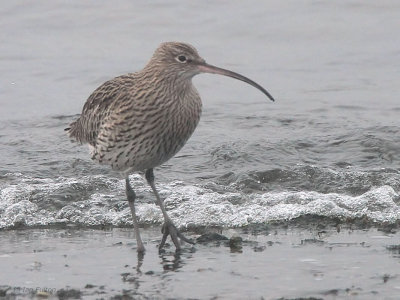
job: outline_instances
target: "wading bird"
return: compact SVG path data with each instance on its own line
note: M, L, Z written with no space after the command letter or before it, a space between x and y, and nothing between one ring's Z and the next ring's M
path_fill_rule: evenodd
M270 100L274 101L273 97L262 87L253 81L237 73L208 64L199 55L196 49L188 44L176 42L161 43L148 63L141 71L119 76L104 83L95 90L86 101L80 117L65 129L73 140L89 144L92 159L102 164L110 165L113 169L123 174L126 182L126 193L133 220L138 252L145 251L140 235L134 202L136 195L129 181L129 174L144 171L146 180L155 194L156 201L162 212L164 219L162 230L163 235L159 247L160 251L165 244L167 237L170 236L177 250L181 248L179 239L189 243L194 243L180 233L169 217L155 186L153 169L173 157L185 144L195 129L199 121L202 108L201 98L192 83L192 78L196 75L202 73L212 73L231 77L245 82L255 87L264 93Z

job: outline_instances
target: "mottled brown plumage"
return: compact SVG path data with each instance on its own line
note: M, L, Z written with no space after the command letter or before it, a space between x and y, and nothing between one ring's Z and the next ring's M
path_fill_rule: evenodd
M84 105L81 116L66 129L71 138L81 143L86 143L90 146L92 158L100 163L109 165L115 170L124 174L126 178L126 191L133 218L139 253L143 252L144 248L139 233L134 204L135 194L129 183L128 177L132 172L141 171L146 171L146 178L155 193L158 203L164 215L163 238L160 244L160 250L169 234L177 249L180 249L178 237L190 243L175 227L167 214L155 187L154 182L153 168L160 165L172 157L182 148L193 132L199 122L202 105L200 97L191 80L193 76L202 72L219 74L232 77L246 82L258 88L272 100L272 96L263 88L251 80L236 73L209 65L200 57L195 48L187 44L174 42L160 44L147 66L141 71L120 76L105 82L93 92Z

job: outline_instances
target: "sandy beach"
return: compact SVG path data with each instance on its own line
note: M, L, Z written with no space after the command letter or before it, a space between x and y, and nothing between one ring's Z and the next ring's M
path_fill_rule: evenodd
M137 256L132 228L96 229L36 229L3 231L0 235L0 263L2 271L0 275L0 294L3 299L71 299L75 298L94 299L383 299L397 299L400 292L400 275L399 268L400 256L399 233L392 231L382 231L375 229L340 229L332 227L305 229L297 226L279 227L257 226L253 228L207 231L215 233L209 242L198 242L194 247L186 244L181 254L176 254L172 247L159 255L157 247L160 236L157 226L143 230L143 237L147 250L144 256ZM202 235L188 234L193 239ZM228 240L218 240L224 236Z

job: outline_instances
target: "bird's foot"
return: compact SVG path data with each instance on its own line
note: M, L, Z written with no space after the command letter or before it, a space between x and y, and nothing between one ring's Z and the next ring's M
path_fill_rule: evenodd
M181 248L180 244L179 239L190 244L196 244L192 240L185 237L176 227L171 220L167 220L163 225L162 230L163 235L159 248L160 252L163 247L164 247L167 237L170 235L173 242L175 246L178 252Z

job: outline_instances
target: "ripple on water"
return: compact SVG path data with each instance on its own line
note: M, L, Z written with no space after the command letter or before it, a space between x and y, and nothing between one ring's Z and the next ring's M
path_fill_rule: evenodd
M398 223L400 219L399 197L400 175L395 172L377 172L373 175L347 171L343 173L307 167L302 167L291 171L275 170L246 174L246 180L241 176L232 175L221 184L187 185L180 181L171 182L167 184L159 183L160 194L165 200L165 205L170 215L179 227L192 228L207 226L238 227L254 224L262 224L274 221L287 221L306 216L317 216L328 219L349 220L363 219L371 224ZM0 228L43 226L76 225L87 227L96 226L131 226L132 222L129 208L125 196L124 181L99 175L73 179L68 178L46 179L23 178L20 183L3 187L0 192ZM137 214L141 224L162 223L162 214L154 202L154 198L149 188L140 175L131 176L131 180L137 191ZM326 180L330 182L324 187L317 187ZM269 184L280 188L266 188ZM297 178L303 173L303 182ZM311 186L310 191L305 188L307 183ZM249 186L248 180L252 181L249 189L243 188ZM293 187L297 184L301 188L297 190ZM291 189L285 188L285 184L292 187Z

